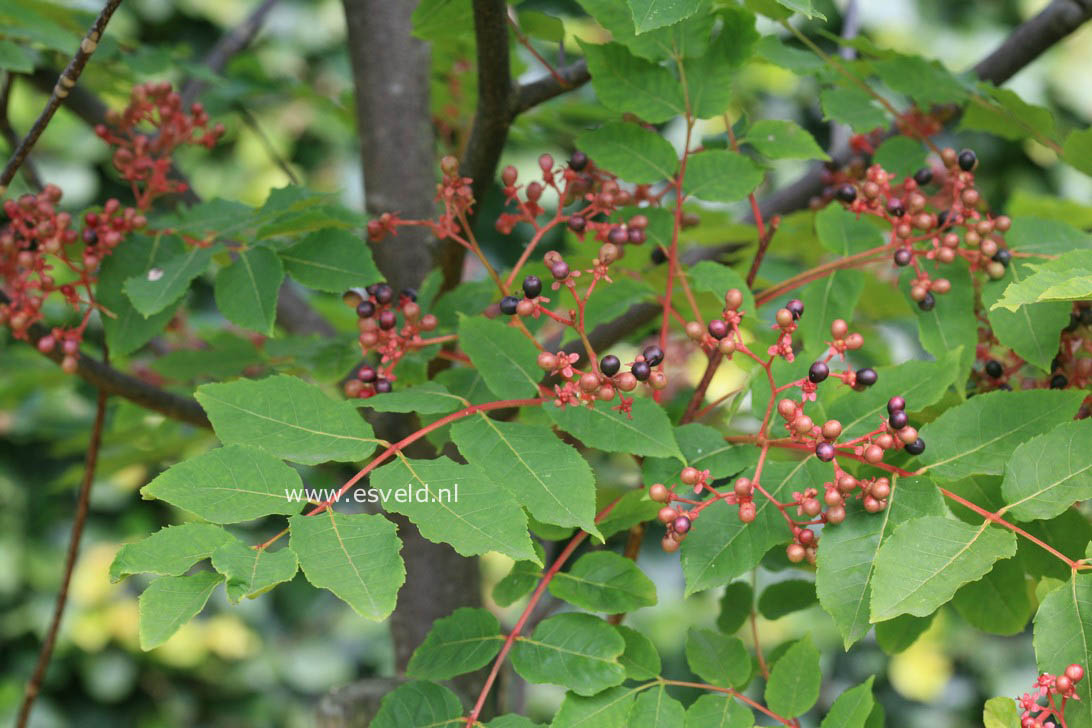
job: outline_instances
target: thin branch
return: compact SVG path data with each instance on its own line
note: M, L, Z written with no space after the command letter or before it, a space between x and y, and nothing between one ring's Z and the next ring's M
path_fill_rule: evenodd
M4 73L4 80L0 88L0 134L8 144L13 151L19 146L19 136L10 122L9 111L9 101L14 78L14 74L9 71ZM22 172L29 186L36 191L43 190L43 185L32 160L28 157L23 161Z
M4 194L9 184L50 121L63 100L69 95L71 88L75 86L85 66L98 45L108 22L122 0L107 0L105 6L80 43L79 49L57 80L46 106L26 136L15 150L11 158L0 175L0 195Z
M70 584L89 507L89 500L102 440L108 395L106 391L100 389L97 396L96 410L85 460L85 466L69 541L61 584L55 603L52 620L40 651L34 671L27 685L16 723L17 728L25 728L34 703L40 691L52 654L65 608ZM104 366L107 359L104 354Z
M565 93L580 87L589 81L591 77L585 60L581 59L571 64L557 69L555 73L560 79L551 74L537 80L520 85L512 95L510 114L512 118L538 105Z
M1075 31L1086 22L1092 19L1092 0L1053 0L1044 10L1019 26L990 54L973 67L973 71L980 79L1001 85L1040 56L1045 51Z
M256 117L241 103L236 103L235 109L247 126L256 134L271 160L275 163L294 185L301 185L300 181L287 162L279 153L268 136L261 127Z

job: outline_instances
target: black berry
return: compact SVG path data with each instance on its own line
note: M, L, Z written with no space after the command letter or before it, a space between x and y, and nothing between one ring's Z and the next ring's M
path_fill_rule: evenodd
M988 375L993 378L1000 378L1003 374L1003 367L1001 363L995 360L989 360L985 365L985 370Z
M894 253L894 260L895 264L901 267L904 266L909 265L913 257L912 251L907 248L901 248Z
M659 265L667 261L667 255L661 247L658 245L652 249L650 257L651 261L654 265Z
M538 276L532 275L528 275L523 282L522 287L526 297L532 299L540 295L542 290L542 281Z
M944 210L938 214L937 221L937 225L939 229L945 227L948 222L951 215L950 210Z
M416 302L418 297L417 289L407 287L401 290L401 296L409 301Z
M1088 325L1092 325L1092 307L1082 309L1079 315L1079 320L1081 324Z
M372 302L368 301L364 301L357 305L356 311L359 318L370 318L375 314L376 308Z
M965 171L970 171L974 169L977 163L977 156L972 150L966 149L959 153L958 158L958 163L960 168Z
M366 292L370 295L374 296L380 284L371 284L366 287Z
M918 302L919 308L924 311L930 311L936 306L936 300L931 292L927 292L922 300Z
M804 311L804 303L799 299L792 299L786 303L785 308L791 312L795 320L800 319Z
M857 196L857 189L851 184L843 184L835 191L835 197L839 200L846 203L853 203Z
M640 362L635 362L631 368L631 372L638 381L646 381L651 374L651 368L647 362L642 361Z
M363 365L358 371L357 377L363 382L367 383L374 382L377 377L377 373L375 369L368 365Z
M392 386L390 381L385 379L378 379L374 385L375 391L380 394L384 393L388 393L392 390Z
M628 235L626 230L620 227L612 227L608 234L608 241L616 245L622 245L628 241Z
M896 410L890 414L889 423L894 430L900 430L908 425L908 415L902 410Z
M913 442L905 446L906 452L912 455L919 455L924 452L926 446L924 440L919 437Z
M563 261L560 261L551 266L551 273L556 280L563 280L568 277L570 270L568 264Z
M811 382L817 384L822 382L828 378L829 374L829 368L827 364L821 361L816 361L811 366L809 370L808 377Z
M627 231L627 238L629 243L635 245L642 245L646 240L646 232L642 229L632 228Z
M856 380L857 384L869 387L876 383L878 379L878 374L873 368L862 368L856 372Z
M586 227L586 220L583 216L577 215L572 215L569 217L568 224L569 228L573 231L579 233L584 231Z
M587 155L580 151L575 151L571 156L569 162L569 167L575 171L579 172L585 169L588 163L589 159Z
M394 296L394 291L388 284L383 283L376 286L374 294L377 302L381 304L386 304L390 303Z
M618 357L614 355L605 355L600 362L600 369L603 374L607 376L614 376L619 371L621 363Z
M824 462L830 462L835 456L835 448L830 442L820 442L815 449L815 453L818 459Z
M650 366L658 366L664 359L664 352L658 345L650 345L644 349L643 356Z
M913 177L916 183L920 186L928 185L933 180L933 173L931 168L926 167L918 170Z
M390 310L386 310L379 313L378 322L379 328L385 330L389 330L395 327L397 323L396 314Z
M517 312L517 308L520 300L514 296L504 296L500 303L500 310L507 315L513 315Z
M1055 389L1064 389L1068 384L1068 380L1066 376L1062 374L1056 374L1050 381L1050 388Z
M901 217L905 214L905 208L903 202L896 198L889 200L887 206L887 210L888 214L896 218Z
M725 338L728 333L728 327L725 321L721 319L714 319L709 322L707 329L712 337L718 340Z
M900 396L894 396L888 401L887 408L890 415L895 412L904 410L906 403L904 398Z
M93 245L97 243L98 238L96 230L93 228L85 228L82 233L82 239L86 245Z
M1007 267L1012 259L1012 253L1007 249L999 249L993 257L994 261L998 262Z

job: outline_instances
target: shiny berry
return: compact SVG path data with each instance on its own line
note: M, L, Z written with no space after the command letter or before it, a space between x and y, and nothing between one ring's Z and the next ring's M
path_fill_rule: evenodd
M970 171L974 169L977 164L977 156L972 150L966 149L959 153L957 162L960 168L965 171Z
M918 170L913 177L916 183L920 186L928 185L933 180L933 173L931 168L927 167Z
M785 308L790 311L794 320L800 319L804 311L804 303L799 299L792 299L786 303Z
M1070 664L1065 671L1065 675L1073 682L1080 682L1083 678L1084 674L1084 670L1082 666L1078 664Z
M569 163L570 168L578 172L583 171L587 166L589 159L585 153L580 151L574 151L570 158Z
M368 301L362 301L356 308L357 316L363 319L370 318L375 314L376 308L372 302Z
M896 251L893 257L895 264L901 267L909 265L912 261L913 255L912 250L905 248L901 248Z
M878 374L873 368L862 368L856 372L856 380L857 384L869 387L876 383L878 379Z
M901 411L905 409L906 403L904 398L900 396L893 396L889 401L887 405L887 409L889 413L893 413L897 411Z
M995 360L989 360L985 365L985 373L992 378L999 378L1003 375L1004 371L1002 364Z
M679 516L673 523L673 529L676 533L683 534L687 533L690 530L692 523L690 518L686 516Z
M383 330L388 330L392 329L396 326L397 322L396 314L393 311L388 310L380 312L378 319L379 328Z
M657 483L649 487L649 496L651 500L661 503L665 503L669 500L670 492L663 483Z
M571 215L568 221L568 225L571 230L578 233L582 232L586 229L587 221L582 215Z
M617 356L609 354L603 357L600 362L600 371L608 377L613 376L619 371L621 363Z
M925 296L918 303L919 310L930 311L936 306L936 300L931 292L926 292Z
M663 249L658 245L652 249L650 256L651 262L655 265L660 265L667 261L667 256Z
M896 430L900 430L908 425L908 415L902 410L897 410L890 414L889 423L892 428Z
M919 437L913 442L905 446L906 452L912 455L919 455L925 451L926 446L924 440Z
M821 361L817 361L812 364L809 370L808 377L809 381L816 384L823 382L829 377L829 368L827 364Z
M372 367L364 364L358 371L357 376L359 380L366 383L370 383L375 381L377 377L377 371Z
M901 217L905 214L905 207L902 201L894 197L893 199L889 200L887 206L887 211L889 215L896 218Z
M642 361L633 363L631 368L631 372L638 381L647 381L651 373L651 368L647 362Z
M723 319L714 319L709 322L707 327L709 334L714 338L718 340L725 338L728 333L728 325Z
M656 366L663 362L664 358L664 352L658 345L650 345L644 349L643 356L650 366Z
M1062 374L1057 374L1050 379L1050 389L1064 389L1068 384L1068 380L1066 376Z
M824 462L830 462L835 456L835 448L830 442L820 442L815 449L815 453L818 459Z
M835 197L839 200L848 204L854 202L857 197L857 190L852 184L843 184L835 191Z
M500 303L500 308L501 312L507 315L514 315L517 311L520 300L514 296L504 296Z
M643 229L631 228L627 232L627 239L630 244L637 245L642 245L647 239L645 231Z
M380 379L375 382L374 387L376 392L381 394L384 393L389 393L392 389L392 385L390 381L386 379Z
M563 280L568 277L570 270L568 264L563 261L558 261L551 266L551 273L556 280Z
M626 229L619 227L612 227L608 234L608 241L616 245L621 245L628 241L628 235Z
M402 289L400 295L409 301L416 302L418 297L418 293L416 289L407 287Z
M530 299L536 298L541 294L542 288L542 281L538 276L532 275L528 275L523 282L522 287L526 297Z
M998 250L996 254L993 256L993 260L1000 263L1005 266L1008 266L1012 259L1012 252L1003 248Z
M387 283L380 283L375 288L374 295L378 303L383 304L390 303L394 296L394 291Z

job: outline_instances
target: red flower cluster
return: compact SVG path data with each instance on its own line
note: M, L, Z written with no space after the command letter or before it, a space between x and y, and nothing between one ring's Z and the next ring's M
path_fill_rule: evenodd
M1070 700L1076 700L1075 685L1084 678L1084 668L1078 664L1072 664L1065 668L1064 673L1056 676L1046 673L1039 676L1032 692L1026 693L1017 701L1022 711L1020 728L1057 728L1065 725L1064 714L1066 703ZM1046 704L1042 705L1039 701L1046 698Z

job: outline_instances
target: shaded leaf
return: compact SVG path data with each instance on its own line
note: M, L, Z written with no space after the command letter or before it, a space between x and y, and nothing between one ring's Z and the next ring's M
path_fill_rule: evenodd
M818 699L822 675L819 668L819 653L812 643L810 635L795 643L774 663L765 690L765 699L768 707L774 712L784 717L795 717L803 714L815 704Z
M234 539L219 547L212 555L212 563L215 569L226 577L226 591L230 601L236 603L244 597L255 597L267 591L280 583L290 581L295 575L298 569L298 560L291 548L282 548L276 552L265 549L254 549Z
M578 559L568 571L558 573L551 581L548 588L551 594L578 607L591 611L614 613L630 612L642 607L654 605L657 601L655 584L629 559L610 551L598 551L585 554Z
M115 582L131 574L148 573L170 576L180 576L201 560L209 557L218 548L233 539L222 527L200 523L187 523L176 526L167 526L137 542L124 545L119 549L110 567L110 579Z
M223 577L211 571L203 571L192 575L159 577L150 584L139 597L139 638L141 649L147 651L164 643L182 626L202 610L215 587L223 581Z
M423 643L415 650L407 667L407 675L419 679L444 680L473 671L488 664L500 650L504 640L498 619L485 608L461 607L450 615L435 621Z
M624 652L625 643L620 634L604 621L588 614L566 613L545 619L535 629L531 637L519 637L511 652L511 662L518 675L531 682L561 685L580 695L589 696L621 683L625 678L625 671L617 658Z

